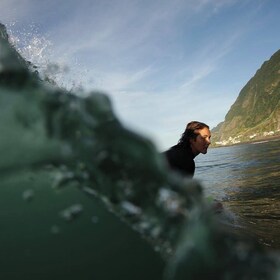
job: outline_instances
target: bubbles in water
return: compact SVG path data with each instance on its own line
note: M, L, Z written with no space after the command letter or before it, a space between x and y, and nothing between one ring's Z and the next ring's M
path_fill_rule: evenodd
M95 196L96 197L97 196L97 192L93 189L89 187L85 186L81 189L85 192L85 193L91 195L91 196Z
M83 206L80 204L73 204L73 205L67 208L60 212L60 216L67 221L71 221L78 217L82 212L83 210Z
M184 202L180 196L175 192L171 190L165 188L161 188L159 191L157 201L158 204L162 206L165 210L171 214L178 214L183 212L184 206Z
M142 211L142 209L140 208L128 201L123 201L122 203L121 201L121 206L123 210L124 210L126 214L131 215L137 215L135 216L141 215Z
M53 225L50 230L52 234L59 234L60 233L60 229L57 225Z
M94 223L95 224L99 222L99 217L95 216L92 216L91 220L93 224Z
M34 195L34 191L32 189L29 189L25 190L22 194L22 196L23 200L27 201L31 201L33 199Z

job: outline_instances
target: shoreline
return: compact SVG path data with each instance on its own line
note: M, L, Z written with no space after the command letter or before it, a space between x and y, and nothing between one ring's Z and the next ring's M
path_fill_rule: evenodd
M216 148L227 147L239 145L248 144L254 144L267 142L274 141L279 141L280 139L280 135L276 135L272 136L269 136L257 138L253 139L253 140L241 142L239 143L235 143L224 145L218 145L210 147L208 148Z

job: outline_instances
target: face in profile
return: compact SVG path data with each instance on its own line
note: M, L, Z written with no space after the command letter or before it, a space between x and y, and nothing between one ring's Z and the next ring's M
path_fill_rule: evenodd
M194 131L197 135L196 139L190 139L190 143L192 151L195 154L193 155L198 155L199 153L206 154L207 152L208 147L211 143L210 139L211 137L211 133L209 129L205 127L205 128L198 130Z

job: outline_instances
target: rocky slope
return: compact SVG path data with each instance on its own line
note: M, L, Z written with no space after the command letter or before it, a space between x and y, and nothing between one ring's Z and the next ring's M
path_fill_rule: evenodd
M224 122L220 123L217 127L213 129L213 143L217 142L225 144L232 144L240 142L250 141L254 139L258 139L269 136L278 135L280 128L280 50L278 50L268 61L264 62L262 66L243 88L235 102L231 107L226 116Z

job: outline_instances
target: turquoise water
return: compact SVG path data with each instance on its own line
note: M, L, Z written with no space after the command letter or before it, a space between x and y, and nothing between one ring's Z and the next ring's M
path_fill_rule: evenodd
M250 235L257 239L260 243L273 248L280 249L280 148L280 139L273 141L265 141L256 143L209 149L207 155L201 155L197 157L196 162L197 169L196 170L195 178L201 181L205 190L205 194L216 198L222 201L226 209L230 211L234 217L236 227L242 228L246 235Z

